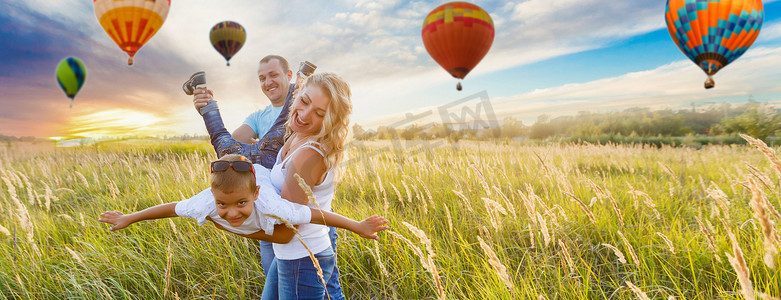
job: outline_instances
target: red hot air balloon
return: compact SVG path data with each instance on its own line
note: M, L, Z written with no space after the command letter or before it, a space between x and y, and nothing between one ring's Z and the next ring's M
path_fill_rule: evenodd
M128 65L132 65L134 56L141 47L153 36L154 36L163 24L167 16L170 6L170 0L93 0L96 17L105 31L117 45L120 49L128 54Z
M463 2L451 2L442 5L430 12L423 22L422 31L422 39L425 47L429 54L437 63L454 77L462 80L481 60L487 54L493 41L495 33L493 21L487 12L474 4ZM459 81L456 89L461 90L461 85Z
M706 89L711 88L715 85L712 76L727 65L741 56L755 41L761 28L764 17L763 5L761 0L668 0L665 17L669 32L672 38L682 52L708 75L705 85Z

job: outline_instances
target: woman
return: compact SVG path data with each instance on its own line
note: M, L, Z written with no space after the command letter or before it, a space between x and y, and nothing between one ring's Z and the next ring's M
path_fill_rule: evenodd
M286 125L286 141L278 153L271 172L271 182L284 199L294 202L330 211L335 189L335 179L338 165L342 160L344 148L349 136L349 116L352 110L350 86L340 76L330 73L320 73L310 77L304 85L303 90L298 93L290 107ZM328 282L336 267L336 256L328 234L328 228L322 225L305 224L298 227L302 239L318 260L323 273L323 281L319 277L306 248L297 238L287 244L274 244L275 258L268 273L262 299L324 299L326 291L323 282ZM298 174L312 189L317 203L309 203L294 174ZM218 140L231 140L229 133L224 128L217 130L209 129L213 141ZM211 91L201 90L196 93L196 99L211 99ZM345 298L340 294L330 294L331 299ZM230 147L239 151L251 147ZM218 149L218 153L225 154Z

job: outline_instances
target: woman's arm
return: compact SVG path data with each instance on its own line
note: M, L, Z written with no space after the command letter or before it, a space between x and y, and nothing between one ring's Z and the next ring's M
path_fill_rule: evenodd
M177 202L170 203L162 204L156 206L147 208L143 210L126 215L118 211L109 211L105 212L100 215L103 219L99 219L100 222L108 223L114 225L108 229L112 231L123 229L133 223L140 221L163 218L177 217L175 210Z
M252 234L240 234L226 230L224 227L207 217L208 220L212 221L215 227L224 231L244 237L259 240L270 242L272 243L285 244L291 241L295 234L294 230L283 225L275 225L274 228L273 235L265 234L263 230L261 230Z

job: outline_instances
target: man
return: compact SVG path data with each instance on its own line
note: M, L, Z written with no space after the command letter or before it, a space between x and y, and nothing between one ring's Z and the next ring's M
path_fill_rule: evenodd
M286 102L290 102L292 86L290 82L292 78L292 72L286 59L277 55L269 55L260 60L257 72L263 94L268 98L271 104L261 110L255 112L247 117L242 125L237 128L231 135L236 141L247 144L253 144L258 141L258 137L263 137L271 128L281 111ZM210 99L203 98L194 100L194 105L197 110L205 106Z
M240 154L246 156L255 163L259 163L270 170L273 166L278 152L284 143L285 125L295 88L295 84L290 82L292 78L292 72L287 61L283 57L276 55L269 55L260 60L258 71L258 75L263 93L270 99L271 105L250 115L241 126L231 134L232 138L226 138L224 127L218 108L210 90L203 90L196 91L193 102L196 109L203 117L213 145L219 157L228 154ZM339 279L338 267L335 267L331 277L327 284L327 289L330 299L338 300L344 298ZM272 243L260 241L261 261L264 271L266 276L271 264L275 258ZM329 227L333 251L336 253L336 241L338 237L336 227ZM257 137L263 137L258 142Z

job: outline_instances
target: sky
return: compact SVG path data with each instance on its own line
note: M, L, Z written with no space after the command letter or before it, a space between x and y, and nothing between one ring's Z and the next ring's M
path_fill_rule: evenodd
M448 122L472 113L475 119L515 117L530 126L541 114L551 117L576 114L580 111L612 112L634 107L661 109L706 108L717 103L741 103L749 98L781 107L781 1L764 1L765 18L761 33L751 49L716 75L716 88L703 90L704 73L682 54L670 37L664 21L665 0L616 1L604 6L604 0L566 0L472 1L490 13L497 31L490 51L462 82L464 89L456 92L456 81L428 55L421 39L421 22L430 11L447 1L357 0L313 1L173 0L166 21L154 37L136 53L134 66L126 65L127 57L113 42L98 23L91 1L26 0L0 2L0 116L0 135L47 137L93 137L206 135L206 128L180 85L195 71L206 71L209 88L213 90L229 132L238 127L249 114L270 104L262 93L256 74L258 60L269 53L286 56L294 70L304 59L318 65L317 72L335 72L351 83L353 108L352 121L368 129L387 124L404 128L414 123ZM209 30L216 23L229 20L242 24L247 32L246 44L231 60L230 68L209 42ZM76 97L72 108L56 81L54 71L59 61L68 56L79 57L87 68L87 81Z

